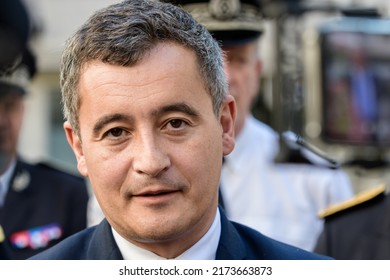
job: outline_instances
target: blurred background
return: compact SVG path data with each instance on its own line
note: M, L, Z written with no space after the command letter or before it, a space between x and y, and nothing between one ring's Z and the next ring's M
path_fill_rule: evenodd
M355 14L364 13L364 17L370 17L376 14L384 18L390 16L390 0L314 0L298 1L276 0L271 1L259 0L263 3L265 32L262 38L260 53L264 63L261 92L253 109L256 117L267 123L280 133L288 131L295 133L293 141L301 142L323 154L342 163L343 167L351 176L357 193L364 189L374 187L387 177L388 150L390 141L385 140L381 142L371 141L356 143L333 133L333 138L327 132L324 119L334 116L324 102L322 80L327 77L322 76L324 54L321 48L320 32L327 22L333 22L346 17L346 10ZM38 73L34 79L27 100L27 108L19 148L21 156L30 161L47 161L71 172L77 173L75 158L65 139L60 101L60 91L58 77L59 62L65 40L97 9L119 1L110 0L23 0L30 14L33 27L29 44L37 55ZM282 153L278 160L282 162L288 159ZM384 62L388 57L390 63L390 55L383 54ZM333 125L340 121L333 118ZM335 63L328 67L338 67Z

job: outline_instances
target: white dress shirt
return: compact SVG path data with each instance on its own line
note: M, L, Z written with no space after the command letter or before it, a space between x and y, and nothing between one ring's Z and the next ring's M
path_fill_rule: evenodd
M269 127L250 116L247 120L243 129L236 139L236 146L232 153L227 156L222 170L221 189L227 215L229 219L245 224L277 240L308 250L313 250L319 235L323 228L323 222L317 215L319 211L328 207L329 205L343 201L353 196L353 189L347 175L343 172L307 164L277 164L272 161L279 150L279 141L278 134Z
M200 240L187 250L174 259L179 260L215 260L217 250L219 242L221 232L221 228L220 215L218 208L213 222L211 226L204 236ZM124 259L125 260L167 260L149 251L139 247L130 242L125 239L111 227L113 234L115 240Z

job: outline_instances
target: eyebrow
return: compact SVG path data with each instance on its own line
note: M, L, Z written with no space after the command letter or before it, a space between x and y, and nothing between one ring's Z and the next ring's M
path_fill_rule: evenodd
M175 112L181 112L190 116L197 117L201 116L200 115L198 111L192 107L187 104L183 102L178 102L180 103L176 103L165 106L159 109L154 111L152 114L154 116L158 116L162 115L166 113Z
M113 115L108 115L104 116L97 121L93 127L93 133L94 135L98 135L99 133L103 128L103 127L112 122L119 121L128 121L132 122L133 120L133 118L127 115L119 114L111 114Z

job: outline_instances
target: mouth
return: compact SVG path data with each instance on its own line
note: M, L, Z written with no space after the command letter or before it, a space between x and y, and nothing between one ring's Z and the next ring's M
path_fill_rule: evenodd
M158 189L156 190L146 190L132 195L132 199L146 205L154 205L167 203L174 199L180 192L180 190L162 189Z
M149 197L163 195L169 194L175 192L177 192L177 190L152 190L148 191L145 191L138 194L133 195L136 196L142 196Z

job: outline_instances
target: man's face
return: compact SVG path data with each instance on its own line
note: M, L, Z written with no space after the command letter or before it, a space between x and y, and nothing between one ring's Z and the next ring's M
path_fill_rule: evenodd
M98 201L110 224L126 239L140 246L166 257L172 257L188 248L207 231L213 220L216 212L218 188L222 157L230 152L234 146L233 123L235 106L233 98L229 97L225 100L219 117L215 116L212 107L212 102L199 75L195 56L192 51L174 44L160 44L137 65L130 67L113 66L96 61L84 66L79 85L81 102L79 118L81 143L68 123L64 123L68 139L75 152L78 162L78 169L84 175L89 177Z
M257 42L252 42L246 44L228 47L223 47L226 57L225 64L224 64L226 73L228 78L229 88L229 93L235 98L237 106L237 117L235 125L235 132L237 136L243 127L246 116L250 113L252 107L252 103L258 92L260 84L260 77L262 68L260 60L257 54Z
M11 158L15 156L16 152L19 134L21 128L23 117L24 108L23 97L19 93L9 92L7 93L0 93L0 172L5 168Z

